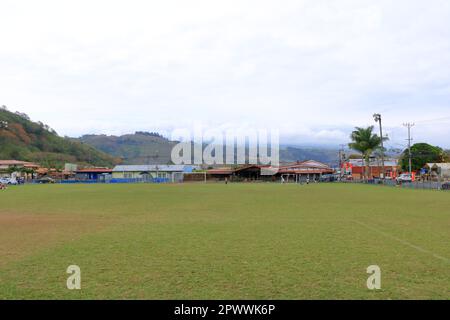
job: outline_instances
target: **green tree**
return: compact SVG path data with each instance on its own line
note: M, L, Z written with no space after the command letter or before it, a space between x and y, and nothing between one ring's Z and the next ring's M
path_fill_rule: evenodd
M370 157L375 150L381 148L381 144L382 140L378 135L373 133L374 126L370 126L366 128L356 127L352 133L350 137L352 142L349 144L349 148L356 151L360 152L362 156L365 161L365 179L367 179L369 174ZM387 140L389 138L383 138L383 140Z
M411 146L411 156L412 170L417 171L424 167L426 163L438 163L446 161L446 155L443 149L437 146L433 146L429 144L425 143L418 143ZM402 154L400 162L401 166L403 170L408 171L409 169L409 151L407 148Z

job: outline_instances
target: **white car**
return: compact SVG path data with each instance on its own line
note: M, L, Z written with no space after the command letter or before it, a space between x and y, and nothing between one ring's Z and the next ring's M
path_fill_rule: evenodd
M0 183L11 185L17 185L18 183L16 179L10 178L0 178Z
M403 173L405 174L402 174L396 179L398 183L412 182L413 180L413 178L411 174Z

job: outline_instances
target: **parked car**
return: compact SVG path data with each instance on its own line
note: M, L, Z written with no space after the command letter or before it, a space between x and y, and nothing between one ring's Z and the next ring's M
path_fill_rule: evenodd
M12 178L0 178L0 183L10 185L17 185L18 183L18 181L16 179Z
M413 180L412 176L411 174L403 173L405 174L401 174L397 179L398 184L399 183L412 182Z
M443 183L441 187L442 190L450 190L450 182L445 182L447 183Z
M50 184L55 183L55 180L49 177L44 177L42 178L38 180L37 179L37 183L42 184Z

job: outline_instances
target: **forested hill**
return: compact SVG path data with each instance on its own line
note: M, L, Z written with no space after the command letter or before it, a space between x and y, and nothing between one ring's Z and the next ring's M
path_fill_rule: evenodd
M136 132L133 134L128 134L120 136L104 135L85 135L78 139L80 141L90 145L102 151L122 159L125 164L171 164L171 151L177 142L171 141L159 134L154 132Z
M18 112L14 113L7 110L6 107L0 107L0 159L11 159L36 162L43 166L50 167L62 168L65 163L75 163L84 165L107 166L112 166L121 160L98 150L91 146L72 139L60 137L57 133L46 125L40 122L33 122L27 115Z

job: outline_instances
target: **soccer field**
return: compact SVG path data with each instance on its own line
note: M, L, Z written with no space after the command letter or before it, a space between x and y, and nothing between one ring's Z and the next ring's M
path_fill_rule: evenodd
M0 192L0 299L317 299L450 299L450 193L363 185L330 184L304 185L258 184L190 184L168 185L136 184L132 185L37 185L13 187ZM365 271L370 264L381 267L381 290L368 290L366 283L369 274ZM81 270L81 290L67 290L68 265L78 265Z

